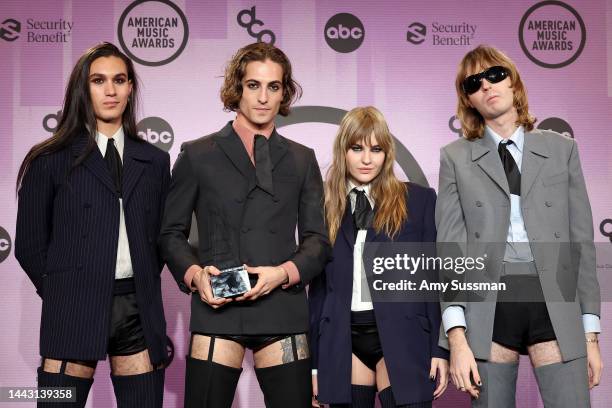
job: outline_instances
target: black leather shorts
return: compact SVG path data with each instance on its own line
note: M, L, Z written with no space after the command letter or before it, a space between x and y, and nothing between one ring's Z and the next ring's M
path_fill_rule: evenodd
M382 349L379 337L373 309L367 311L351 312L351 330L352 350L353 354L368 367L372 371L376 371L376 365L383 357Z

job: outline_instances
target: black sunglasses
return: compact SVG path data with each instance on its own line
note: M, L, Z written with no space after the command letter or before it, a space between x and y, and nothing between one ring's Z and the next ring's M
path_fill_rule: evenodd
M486 79L490 83L492 84L500 82L507 78L509 74L509 70L507 68L500 66L493 66L480 73L469 76L463 80L462 85L463 90L467 95L471 95L479 90L481 86L482 79Z

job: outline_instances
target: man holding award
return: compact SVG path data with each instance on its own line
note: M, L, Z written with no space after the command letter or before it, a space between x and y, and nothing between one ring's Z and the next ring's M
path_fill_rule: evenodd
M225 110L237 112L236 119L217 132L184 144L174 166L159 242L162 253L181 290L187 293L196 292L198 296L192 296L190 330L192 334L186 366L185 407L231 407L240 372L245 349L253 349L256 375L268 407L309 407L311 400L311 380L309 354L307 343L308 315L305 287L323 268L329 256L330 248L323 220L323 187L319 167L313 150L282 137L275 131L274 120L277 114L287 115L291 104L300 96L301 89L292 77L290 61L282 51L267 43L256 43L241 48L227 65L221 95ZM193 212L197 220L199 249L195 255L188 241ZM294 241L297 226L300 244Z

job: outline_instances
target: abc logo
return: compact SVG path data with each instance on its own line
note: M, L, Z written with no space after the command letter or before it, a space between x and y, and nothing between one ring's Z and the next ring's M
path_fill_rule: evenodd
M347 13L340 13L331 17L326 24L324 34L327 44L336 51L342 53L349 53L354 51L360 47L363 42L365 35L365 30L361 21L354 15Z
M0 227L0 263L4 261L8 256L10 254L11 246L11 241L10 237L8 233L4 228Z
M149 117L140 121L137 126L138 130L138 136L164 151L168 152L172 146L174 139L174 132L168 122L161 118L157 117Z
M552 117L544 120L538 124L537 128L544 130L551 130L571 138L574 138L574 134L573 130L569 124L564 120L556 117Z

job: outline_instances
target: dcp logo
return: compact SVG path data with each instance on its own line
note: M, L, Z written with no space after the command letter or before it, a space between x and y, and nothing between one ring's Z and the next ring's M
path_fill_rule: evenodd
M450 117L448 124L449 128L453 133L457 133L458 138L459 137L463 137L463 134L461 124L456 115L454 115ZM456 126L457 123L460 126Z
M601 222L600 226L600 230L601 234L609 239L612 244L612 219L605 219Z
M331 17L326 24L324 32L325 39L328 45L337 52L344 53L349 53L354 51L360 47L363 42L365 35L365 30L361 21L354 15L347 13L340 13Z
M21 23L14 19L10 18L3 21L0 27L0 36L3 40L11 42L17 40L21 31Z
M414 22L409 25L407 32L407 38L406 36L407 41L413 44L417 45L422 43L425 41L426 37L427 30L426 26L418 22Z
M272 45L275 43L275 35L272 31L268 29L257 32L252 31L254 25L260 26L264 25L263 21L256 18L256 7L254 6L250 9L245 9L239 12L237 16L237 21L239 25L247 29L248 34L252 37L257 39L258 42L265 42ZM248 16L248 21L245 21L245 16ZM263 40L266 35L267 37L267 41Z
M571 138L574 138L574 133L570 125L564 120L560 118L552 117L544 120L538 124L537 128L544 130L549 130L557 132Z
M61 109L55 113L51 113L45 116L42 123L45 130L50 133L54 133L57 130L60 118L61 118L62 113Z
M0 227L0 263L4 261L8 256L10 252L12 245L10 237L8 233L4 228Z
M174 132L168 122L161 118L157 117L149 117L140 121L137 126L138 130L138 136L164 151L168 152L172 146L174 139Z

